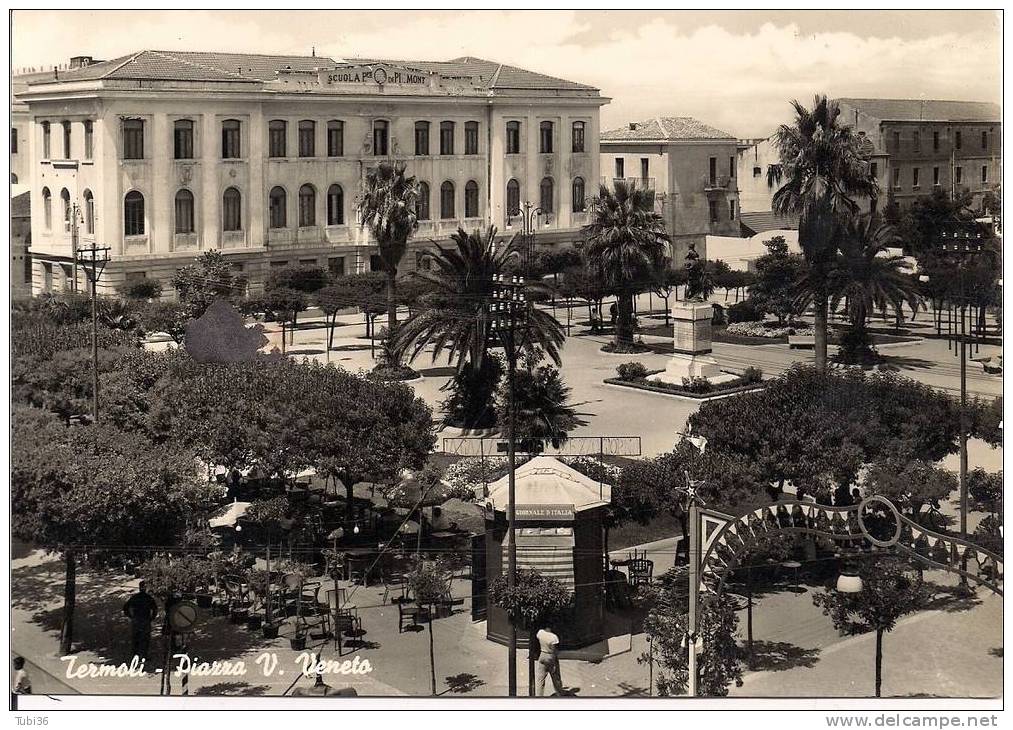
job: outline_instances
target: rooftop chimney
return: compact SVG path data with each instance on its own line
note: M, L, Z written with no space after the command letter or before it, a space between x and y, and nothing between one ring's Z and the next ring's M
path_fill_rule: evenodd
M629 125L629 129L631 130L635 130L639 127L637 122L630 122Z
M70 58L70 69L74 69L83 68L91 65L93 61L93 57L89 56L75 56Z

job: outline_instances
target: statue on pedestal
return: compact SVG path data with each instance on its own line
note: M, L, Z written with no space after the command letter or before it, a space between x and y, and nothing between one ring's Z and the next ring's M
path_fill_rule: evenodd
M714 284L709 272L706 267L705 262L701 261L699 253L695 249L695 243L691 242L686 257L685 269L687 274L686 301L705 301L714 290Z

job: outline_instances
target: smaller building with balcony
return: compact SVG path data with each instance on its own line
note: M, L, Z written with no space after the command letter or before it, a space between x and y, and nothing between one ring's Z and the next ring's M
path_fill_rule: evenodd
M600 141L602 184L610 186L617 180L655 191L656 209L665 219L672 241L670 254L673 266L681 266L691 242L702 256L706 257L706 235L726 236L738 234L737 138L691 117L659 117L604 132Z

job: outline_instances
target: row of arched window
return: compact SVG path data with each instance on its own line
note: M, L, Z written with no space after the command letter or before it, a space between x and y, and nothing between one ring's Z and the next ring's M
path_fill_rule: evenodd
M456 187L453 182L448 180L441 184L439 194L439 210L441 219L456 219ZM479 216L479 189L476 181L472 180L467 182L464 188L464 218L475 218ZM428 183L420 181L416 206L416 215L419 221L431 220L430 206L430 188Z
M542 179L539 186L539 206L545 214L555 211L555 186L552 178L547 177ZM512 179L507 182L506 197L507 215L516 215L520 214L521 200L520 184L516 179ZM584 212L586 208L586 195L585 182L582 177L575 177L572 182L571 193L572 212Z
M94 234L95 210L94 196L89 188L83 191L84 210L78 211L78 218L84 225L84 232L89 235ZM76 215L69 192L65 187L60 193L64 232L70 232ZM46 231L51 231L53 226L52 193L48 187L42 187L43 223Z
M288 227L287 191L282 186L274 186L269 193L269 228L276 229ZM316 188L308 183L301 186L298 193L298 226L303 227L316 226ZM334 184L328 188L326 196L326 226L344 225L344 194L340 185Z

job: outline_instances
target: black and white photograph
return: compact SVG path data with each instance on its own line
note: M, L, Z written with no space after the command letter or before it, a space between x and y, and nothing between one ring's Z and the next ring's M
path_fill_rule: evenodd
M745 722L744 710L779 710L750 721L767 727L999 727L1003 701L1003 9L480 10L415 7L408 9L9 9L9 706L19 725L59 726L83 710L665 710L693 712L692 724Z

